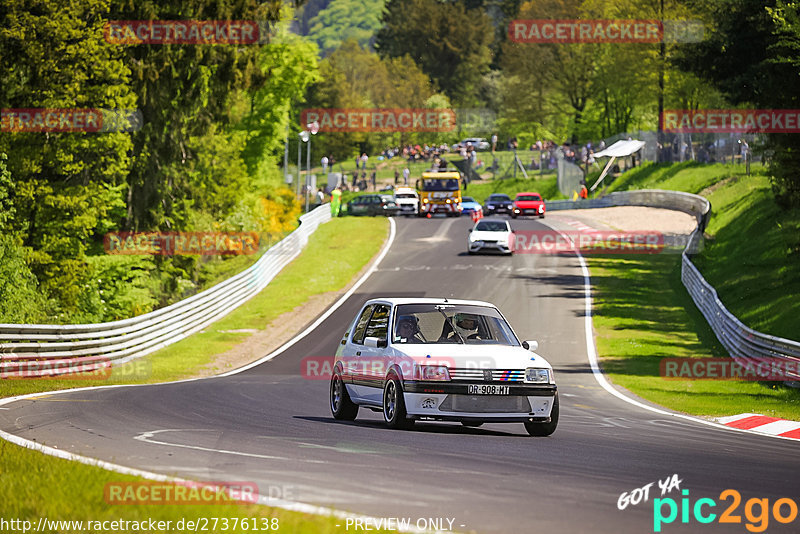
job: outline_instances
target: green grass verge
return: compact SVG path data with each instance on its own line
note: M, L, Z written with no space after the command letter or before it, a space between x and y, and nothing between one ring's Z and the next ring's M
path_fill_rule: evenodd
M710 237L703 252L692 259L705 277L717 290L721 300L730 311L751 328L770 334L791 339L800 339L800 299L795 298L800 292L800 210L783 210L775 203L765 167L753 164L751 176L746 176L744 166L722 164L706 165L687 162L682 164L662 165L648 164L625 173L612 183L608 191L653 188L682 191L704 195L712 204L712 215L705 233Z
M800 421L800 390L784 387L780 384L759 382L704 380L681 380L660 378L659 362L663 357L723 357L727 355L682 284L680 278L680 254L666 254L655 256L587 257L591 273L594 296L594 319L595 337L603 371L617 384L654 403L693 415L722 416L750 412Z
M596 293L594 325L603 368L616 383L653 402L692 414L718 416L749 412L800 420L800 391L774 383L730 381L685 381L659 378L659 364L661 357L722 357L727 355L680 282L680 255L593 257L588 260ZM715 287L727 308L751 328L771 334L796 339L800 330L800 303L795 297L800 291L800 263L798 259L799 212L782 210L774 202L765 168L753 165L752 176L746 176L742 165L703 165L688 163L668 165L646 165L625 173L610 184L608 191L651 188L685 191L706 196L712 204L712 216L706 231L710 238L703 252L692 259L706 278Z
M126 383L154 383L180 379L193 375L197 370L213 361L214 356L230 349L251 334L226 332L231 330L262 329L278 316L303 304L312 296L322 293L340 290L379 252L388 231L388 221L380 218L336 218L319 227L300 256L282 271L264 290L231 313L208 327L203 331L161 350L123 366L114 367L110 377L98 379L89 378L3 379L1 397L71 388Z
M144 521L146 525L142 530L133 527L113 529L113 532L149 532L149 521L171 521L172 533L180 530L175 528L179 521L205 521L209 532L214 523L207 518L219 518L217 532L222 532L223 518L228 519L228 525L232 527L235 520L246 520L249 528L228 528L226 532L251 532L254 519L263 532L263 519L269 523L273 518L277 519L278 532L307 533L326 533L341 532L342 519L306 514L251 504L169 504L112 505L105 502L104 491L106 485L138 481L143 480L137 477L122 475L99 468L48 456L0 440L0 501L2 505L2 519L6 521L15 520L30 521L34 530L41 517L53 521ZM97 532L101 530L50 525L50 528L42 528L43 532ZM187 532L194 529L184 527L179 531ZM15 530L22 532L22 526Z
M324 292L340 290L378 253L386 237L388 224L387 220L344 218L334 220L319 227L300 256L288 266L257 296L202 332L115 371L109 379L49 379L3 380L0 397L78 387L124 383L150 383L184 378L211 361L214 355L229 349L248 335L219 332L231 329L262 328L281 314L307 301L309 297ZM252 531L253 517L263 526L262 519L277 518L280 532L315 533L341 532L342 520L248 504L180 505L109 505L104 499L105 484L142 480L137 477L121 475L99 468L55 458L0 440L0 499L3 519L28 520L35 526L41 517L51 520L104 521L122 520L137 521L197 521L206 518L227 518L230 526L245 519L250 528L229 528L230 532ZM119 532L139 532L135 527L115 529ZM72 532L80 529L63 526L57 531Z

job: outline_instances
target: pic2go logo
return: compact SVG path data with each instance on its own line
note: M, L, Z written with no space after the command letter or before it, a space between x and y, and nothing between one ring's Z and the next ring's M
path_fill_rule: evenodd
M687 524L691 522L690 512L696 522L703 524L712 523L718 516L710 511L719 504L711 498L701 498L691 504L688 490L682 490L682 497L680 505L673 498L656 498L653 502L653 526L654 532L661 532L663 524L670 524L677 520L679 512L681 517L681 523ZM766 498L751 498L744 504L744 514L747 521L745 527L749 532L762 533L768 528L770 516L779 523L786 524L793 522L798 517L798 504L790 498L781 498L774 501L770 508L770 500ZM736 514L738 508L742 501L741 494L736 490L728 489L719 494L719 501L726 501L730 498L732 502L719 516L718 523L742 524L742 517Z

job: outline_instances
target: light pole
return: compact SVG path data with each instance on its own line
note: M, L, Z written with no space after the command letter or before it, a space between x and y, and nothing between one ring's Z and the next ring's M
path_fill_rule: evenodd
M311 164L310 165L311 145L311 135L315 135L319 130L319 125L317 121L313 121L315 122L307 124L308 131L304 131L305 136L303 137L303 141L307 142L307 169L305 183L305 211L308 212L309 203Z
M309 137L309 133L304 130L299 133L298 151L297 170L297 175L296 196L300 195L301 168L301 164L302 160L301 158L302 150L302 143L307 141Z

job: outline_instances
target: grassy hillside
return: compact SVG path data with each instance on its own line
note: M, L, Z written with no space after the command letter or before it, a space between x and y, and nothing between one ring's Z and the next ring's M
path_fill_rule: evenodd
M608 186L608 192L632 189L655 188L690 192L704 196L712 203L712 215L707 230L706 249L693 259L705 277L717 290L724 305L751 328L790 339L800 339L800 288L800 210L784 211L775 203L764 167L753 166L751 175L747 176L742 165L700 165L689 162L675 165L646 165L623 174Z

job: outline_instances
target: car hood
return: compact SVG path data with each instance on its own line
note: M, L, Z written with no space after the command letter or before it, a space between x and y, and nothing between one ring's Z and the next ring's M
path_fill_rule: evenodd
M444 344L401 344L392 346L397 356L408 356L420 363L429 360L433 363L443 364L453 368L522 369L529 367L552 368L548 361L539 355L521 347L490 345Z
M472 238L472 240L504 240L509 238L511 232L485 231L480 231L474 230L470 235Z

